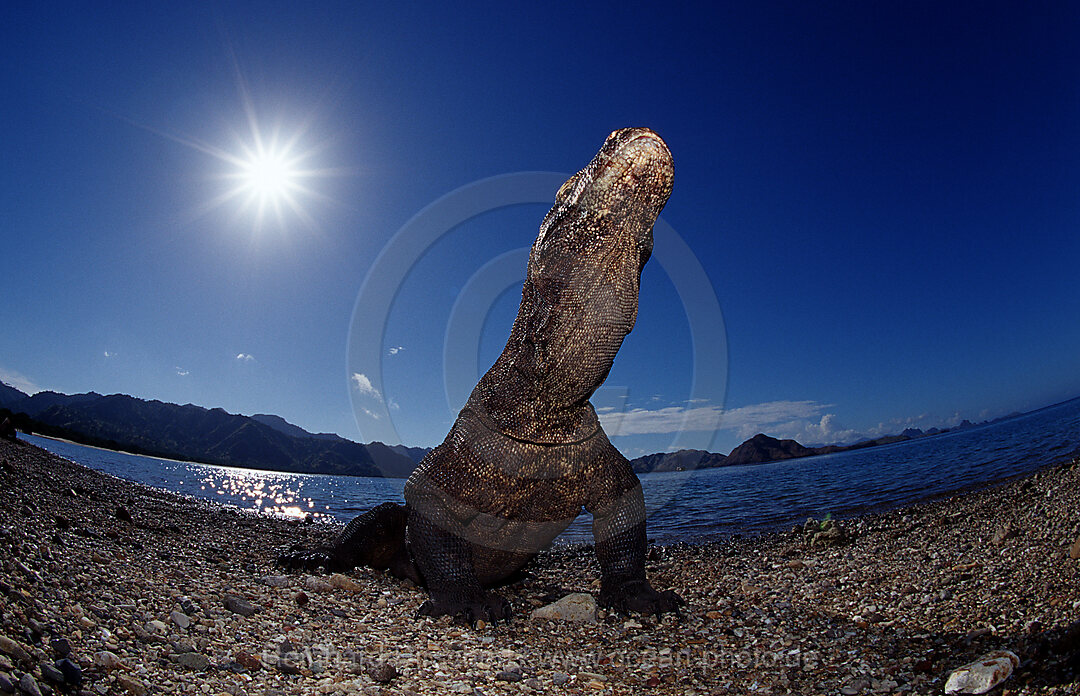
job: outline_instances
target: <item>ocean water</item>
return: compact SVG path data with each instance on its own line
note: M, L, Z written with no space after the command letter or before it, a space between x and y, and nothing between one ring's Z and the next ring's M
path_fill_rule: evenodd
M683 472L655 473L641 476L649 511L648 535L659 542L700 541L781 529L827 513L839 518L900 506L1020 475L1080 454L1080 398L993 424L921 439L850 452L769 463ZM34 436L21 437L68 459L109 474L167 490L270 514L300 517L309 515L345 521L383 501L402 501L404 480L269 472L175 461L113 452ZM590 541L590 516L583 513L560 538L566 541Z

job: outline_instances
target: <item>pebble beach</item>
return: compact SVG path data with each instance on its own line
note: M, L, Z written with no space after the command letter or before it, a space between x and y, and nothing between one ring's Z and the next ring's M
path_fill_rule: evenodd
M590 548L558 546L538 557L523 580L501 589L516 614L510 624L465 626L443 619L413 618L427 595L411 584L365 568L337 575L285 573L273 560L283 546L327 542L340 527L259 516L124 481L64 460L26 442L0 443L0 693L49 694L462 694L941 694L954 669L995 652L1009 650L1019 659L1010 675L992 694L1080 694L1080 460L1044 468L1030 476L915 506L850 520L810 522L792 530L716 543L650 547L648 573L655 588L675 590L688 602L681 616L623 616L589 606L599 589L598 568ZM585 607L584 621L542 618L532 612L575 593Z

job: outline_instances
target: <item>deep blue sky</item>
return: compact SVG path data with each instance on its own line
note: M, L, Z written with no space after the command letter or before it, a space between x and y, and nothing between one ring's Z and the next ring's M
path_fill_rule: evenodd
M535 204L497 210L447 232L429 249L419 249L385 325L369 327L383 347L382 373L347 362L354 303L378 253L412 217L448 193L485 178L523 171L573 172L587 162L613 128L649 125L668 141L676 162L675 191L663 215L706 272L723 312L723 325L706 327L727 341L706 358L727 364L727 382L689 403L693 359L691 327L671 280L655 259L646 269L637 328L624 344L601 400L611 411L625 396L627 435L612 439L629 456L670 447L677 424L728 409L712 448L724 452L758 430L815 443L979 419L1044 405L1080 394L1080 158L1080 9L1071 3L747 3L691 10L664 5L649 12L599 3L536 7L361 4L222 2L159 6L153 3L19 3L0 11L2 293L0 306L0 379L26 390L118 392L245 413L274 412L306 428L366 440L387 431L363 413L381 403L407 445L435 445L455 414L444 391L443 354L451 308L478 269L499 254L530 245L546 206ZM263 215L237 198L221 202L238 167L227 159L252 145L251 114L266 142L294 139L311 194L296 196L305 214ZM494 302L478 343L481 371L498 355L517 305L513 289Z

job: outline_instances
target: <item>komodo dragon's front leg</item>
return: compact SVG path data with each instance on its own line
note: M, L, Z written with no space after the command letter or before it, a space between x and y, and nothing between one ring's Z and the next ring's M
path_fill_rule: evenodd
M610 444L602 457L601 473L605 484L596 488L602 494L585 505L593 517L593 531L596 553L601 569L600 604L624 612L638 612L644 614L658 614L677 611L684 601L673 591L656 592L646 578L645 562L647 549L646 526L646 513L643 491L629 461Z

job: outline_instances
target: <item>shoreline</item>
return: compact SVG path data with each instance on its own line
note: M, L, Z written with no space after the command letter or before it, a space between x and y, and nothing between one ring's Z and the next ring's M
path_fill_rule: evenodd
M963 495L985 489L995 488L1032 475L1041 469L1057 465L1080 456L1080 448L1066 453L1058 453L1032 468L983 481L957 483L955 488L936 491L931 490L915 492L911 497L901 503L883 502L854 504L829 510L827 515L838 521L858 520L863 517L881 515L896 510ZM680 536L671 530L663 527L650 535L650 542L663 545L723 543L733 538L752 538L784 532L794 524L802 524L807 517L822 514L812 510L788 515L775 515L776 520L757 527L735 528L722 531L699 531ZM321 477L334 475L257 469L143 455L93 446L62 438L34 434L35 437L100 451L180 464L221 469L228 472L269 472L288 476ZM154 487L158 490L179 495L187 495L238 509L250 514L264 515L269 513L246 507L240 503L229 503L214 495L200 495L198 491L181 492L162 487ZM316 514L320 523L343 526L357 513L353 512L340 518L337 512ZM637 476L685 476L711 470L711 468L687 472L653 472ZM590 543L591 537L584 539L557 539L554 544L571 546ZM794 460L782 460L765 464L785 466ZM859 455L857 451L839 453L839 455ZM880 446L884 448L907 443L893 443ZM837 456L831 454L802 458L811 460L817 456ZM754 468L759 464L739 465ZM383 477L374 477L380 480L394 480ZM153 486L136 480L141 485Z
M59 650L68 645L85 693L196 694L251 694L513 693L802 694L939 694L951 670L999 648L1013 650L1022 662L1004 688L1010 694L1079 693L1080 624L1080 560L1069 555L1080 548L1080 465L1074 460L958 495L840 521L843 544L809 546L807 534L776 532L723 541L650 547L648 572L655 587L676 590L688 601L682 617L629 617L601 612L597 624L530 620L529 611L572 592L598 593L598 568L589 547L560 546L539 555L526 580L499 590L515 610L511 624L469 628L438 620L412 618L426 594L411 585L364 568L339 577L284 573L272 563L276 548L299 542L309 545L330 538L339 527L257 516L109 476L58 457L30 443L0 445L0 535L7 550L0 560L0 684L31 678L46 694Z

